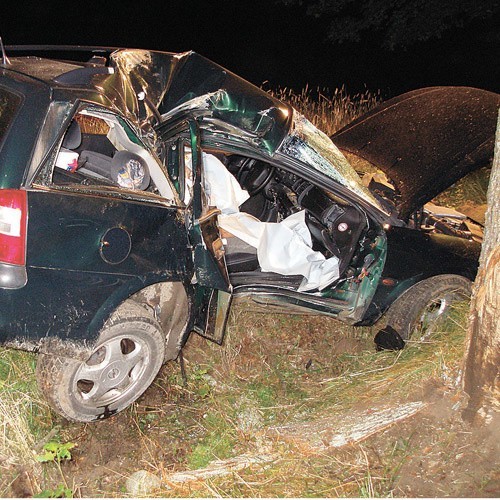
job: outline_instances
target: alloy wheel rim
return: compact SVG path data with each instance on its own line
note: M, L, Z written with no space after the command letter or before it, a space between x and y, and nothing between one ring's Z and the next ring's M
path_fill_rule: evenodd
M81 364L75 375L73 382L74 393L82 406L89 408L108 407L113 404L127 399L134 396L137 390L142 386L141 381L150 363L151 357L150 347L144 340L128 335L121 335L113 338L101 344L94 352L87 361Z

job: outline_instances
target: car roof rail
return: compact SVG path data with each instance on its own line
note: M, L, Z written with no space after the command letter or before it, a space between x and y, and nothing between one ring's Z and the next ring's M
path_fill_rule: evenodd
M9 45L4 48L10 55L19 57L26 56L31 56L44 57L61 61L75 63L93 67L100 66L109 66L109 55L119 49L115 47L87 46L59 45Z

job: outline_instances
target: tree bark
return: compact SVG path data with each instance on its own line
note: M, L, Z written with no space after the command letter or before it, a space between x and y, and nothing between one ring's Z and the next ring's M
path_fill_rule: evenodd
M463 414L464 419L471 421L482 421L492 412L500 410L499 366L500 362L500 323L498 319L500 312L500 114L499 112L497 127L493 165L487 194L488 206L486 217L484 239L480 258L478 274L472 292L470 315L466 341L466 348L462 381L464 390L469 396L468 405Z

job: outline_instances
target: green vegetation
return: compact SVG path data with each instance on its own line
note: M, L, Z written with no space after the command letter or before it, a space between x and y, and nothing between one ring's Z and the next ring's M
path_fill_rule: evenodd
M34 495L34 498L73 498L73 494L72 490L68 488L63 484L59 484L55 489L47 489L42 491L38 494Z
M0 496L5 496L12 476L19 467L36 467L34 453L40 439L47 434L52 422L48 407L39 394L36 384L34 373L36 357L32 354L10 349L0 349L0 427L1 431L0 442Z
M65 460L72 460L71 450L76 446L75 443L61 443L54 441L50 441L43 446L43 454L38 455L34 456L37 461L42 463L51 462L55 462L59 463Z

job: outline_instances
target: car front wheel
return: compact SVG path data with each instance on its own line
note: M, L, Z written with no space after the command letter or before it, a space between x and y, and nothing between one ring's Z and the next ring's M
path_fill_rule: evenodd
M398 298L390 307L382 320L384 327L376 334L375 343L379 349L395 349L402 348L405 342L413 336L419 335L419 339L423 340L429 337L435 329L437 324L447 315L453 303L470 298L472 282L460 275L437 275L422 281L411 287Z
M129 299L114 313L104 326L94 349L86 361L82 361L58 355L40 354L37 363L37 382L42 392L54 410L69 420L87 422L108 417L124 409L139 397L153 381L162 365L164 357L165 340L160 327L150 312Z

